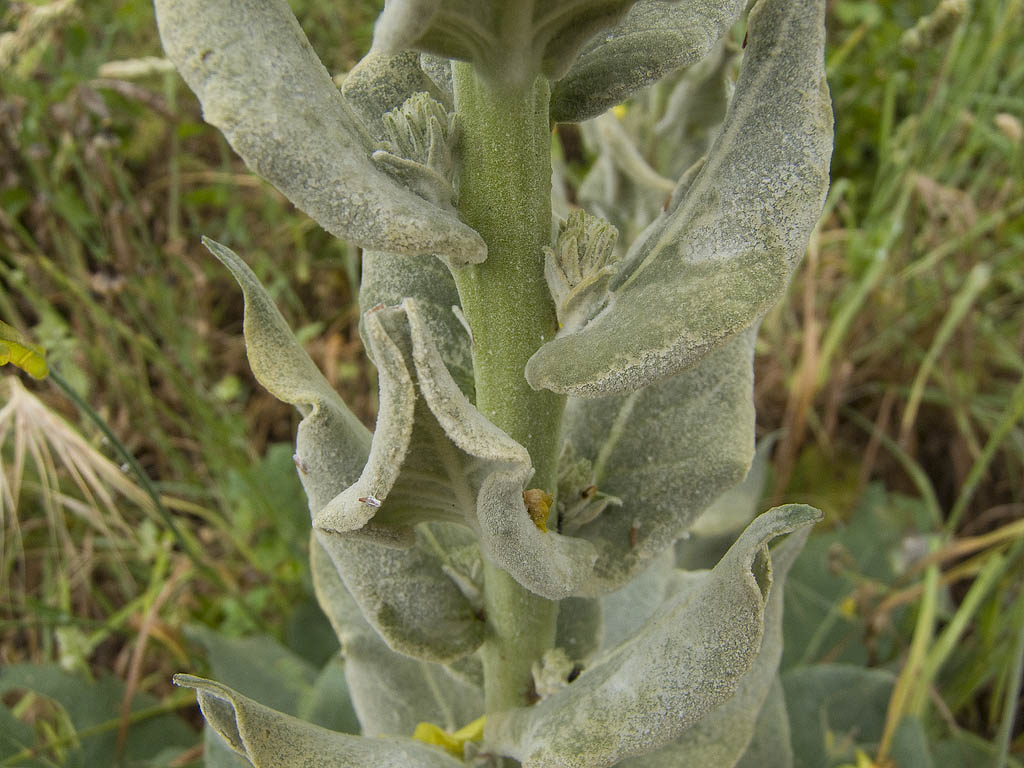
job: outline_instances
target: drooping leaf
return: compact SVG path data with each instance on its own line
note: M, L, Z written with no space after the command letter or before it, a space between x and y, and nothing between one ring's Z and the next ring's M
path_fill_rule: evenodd
M792 768L794 760L790 734L790 723L781 682L777 677L772 685L758 718L753 737L742 758L737 764L737 768Z
M329 765L333 768L364 768L371 765L380 768L456 768L462 764L442 751L408 739L384 738L370 738L333 732L271 709L241 695L224 685L189 675L176 675L176 684L196 689L200 707L207 721L228 743L236 752L246 757L255 768L308 768L312 766Z
M695 368L629 395L590 400L570 399L565 418L565 435L577 455L591 462L595 489L621 499L621 506L608 505L598 516L579 525L571 516L562 521L562 532L590 541L599 553L593 576L580 594L598 595L621 587L684 533L702 511L723 492L743 479L753 454L752 360L754 337L752 329L710 355Z
M515 86L528 85L539 73L555 80L564 74L588 38L618 21L635 0L549 0L543 3L521 0L392 0L385 7L374 29L373 52L393 54L411 48L453 59L471 61L480 72L493 79Z
M303 349L253 273L232 251L207 239L206 245L232 272L242 288L246 303L244 329L250 365L259 382L279 399L294 405L305 415L298 428L295 459L313 518L359 477L370 451L370 434L345 405ZM416 546L403 550L370 542L334 538L324 543L368 620L393 648L402 652L436 660L450 660L470 653L482 642L482 623L477 619L474 608L444 570L435 552ZM410 534L407 545L416 541Z
M745 0L689 0L685 2L666 2L662 0L639 0L618 25L594 37L586 44L568 73L553 87L551 109L555 121L576 122L594 117L626 99L635 92L657 81L675 69L695 63L703 59L739 16L746 4Z
M415 298L430 337L436 346L442 360L463 393L472 398L474 391L474 378L470 338L457 313L460 305L457 289L448 269L438 259L411 259L398 254L367 250L363 255L359 302L363 315L372 308L379 305L390 306L397 305L407 298Z
M29 342L19 331L6 323L0 321L0 367L9 363L30 374L33 378L40 379L45 378L48 373L48 368L42 348Z
M310 45L285 0L156 0L157 21L166 52L201 102L205 119L222 131L230 144L252 170L268 180L330 233L361 245L413 255L440 254L457 264L478 263L485 258L486 248L480 236L451 214L431 205L388 177L371 163L369 135L340 93Z
M345 678L364 736L386 735L411 736L418 723L425 721L435 723L451 731L479 716L483 710L482 690L454 676L442 665L408 657L392 651L366 621L342 582L327 554L314 538L311 543L310 557L317 594L342 644L345 661Z
M409 298L401 306L371 311L364 319L365 334L379 373L380 399L378 422L367 464L357 481L318 512L313 521L332 556L325 537L372 538L394 545L412 541L414 524L430 521L457 523L476 531L484 554L532 591L554 600L571 595L589 575L595 555L589 543L536 528L522 498L532 472L527 451L483 417L460 391L434 345L417 303ZM346 583L352 588L349 577L343 572Z
M750 327L782 296L791 273L801 257L825 197L832 142L831 108L824 78L824 0L762 0L751 13L748 46L734 96L721 131L706 160L693 179L685 177L666 210L632 246L612 284L613 294L609 307L579 331L543 344L527 364L526 375L533 387L590 397L635 390L690 366Z
M771 586L764 614L764 631L759 652L731 697L683 732L679 738L662 748L620 764L621 768L675 768L680 765L696 768L732 768L745 754L752 739L763 707L772 687L778 680L777 672L782 653L782 618L786 575L807 539L810 529L805 527L794 533L771 552ZM702 580L687 579L681 583L690 589L699 588Z
M624 759L649 752L673 740L734 693L761 649L765 606L772 580L767 543L776 537L803 528L821 517L813 508L793 505L769 511L753 522L717 566L690 589L672 596L634 637L600 657L571 684L532 707L488 715L487 739L504 753L522 761L524 768L607 768Z

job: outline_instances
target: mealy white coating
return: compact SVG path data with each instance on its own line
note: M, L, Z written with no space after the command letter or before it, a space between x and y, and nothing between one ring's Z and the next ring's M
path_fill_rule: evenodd
M479 717L483 709L483 696L481 687L454 678L442 665L408 657L392 651L365 619L340 578L329 556L313 536L310 549L311 568L317 596L341 643L349 694L358 717L364 736L393 735L411 735L419 722L430 722L452 731Z
M243 756L256 768L309 768L328 765L334 768L458 768L464 764L441 750L418 741L395 738L369 738L330 731L276 711L254 701L221 684L189 675L176 675L174 683L195 689L201 710L208 723L239 754Z
M374 32L373 52L393 54L411 48L449 58L470 61L486 76L513 86L529 84L539 73L556 80L564 74L586 41L600 31L618 22L635 0L481 0L389 0L377 22Z
M612 284L613 296L608 307L580 331L548 342L527 362L526 375L532 386L589 398L635 390L688 367L753 324L783 295L791 273L801 258L825 198L832 145L832 112L824 76L824 0L762 0L750 14L749 39L736 91L723 126L706 161L682 197L657 219L629 252Z
M295 406L304 414L296 438L296 459L301 482L309 500L311 515L315 518L329 502L358 478L370 451L371 435L347 408L291 332L277 308L250 269L228 248L207 239L206 246L230 269L243 290L245 301L244 333L250 365L258 381L276 397ZM363 536L375 536L386 545L323 534L324 544L367 619L392 648L406 654L438 661L451 661L474 651L483 640L483 626L474 608L444 570L444 564L435 553L416 540L411 531L403 531L404 539L391 529L375 530L371 527ZM405 544L409 549L394 549L395 544Z
M370 136L346 102L303 33L286 0L155 0L158 26L165 50L201 103L205 119L223 132L230 145L256 174L262 175L326 230L359 245L415 255L443 254L455 264L479 263L487 256L481 237L452 214L429 204L375 167L370 158Z
M772 580L767 545L774 538L803 528L821 518L818 511L798 504L776 508L759 517L746 530L714 570L694 581L694 587L671 596L637 634L597 659L573 683L534 706L489 715L485 736L503 752L520 760L524 768L609 768L629 757L645 754L674 740L737 692L761 651L767 598Z
M772 581L764 616L764 632L759 653L740 682L734 695L686 730L674 741L660 749L620 763L620 768L676 768L682 764L696 768L732 768L745 753L754 733L759 716L773 683L777 683L777 673L782 654L783 641L782 632L783 597L786 577L791 566L802 549L810 531L809 526L793 533L771 552ZM699 581L688 584L690 589L699 588Z
M589 119L622 102L638 90L659 80L673 70L700 61L736 20L746 5L745 0L691 0L669 4L663 0L639 0L619 24L589 41L568 73L553 87L551 108L553 121L576 122Z
M711 354L695 367L632 394L598 399L570 398L564 418L564 437L573 447L575 455L591 460L597 489L622 501L620 505L609 506L591 522L571 530L572 535L592 542L599 554L593 577L579 594L593 596L610 592L627 583L676 540L718 496L744 478L753 455L753 349L756 332L752 329Z

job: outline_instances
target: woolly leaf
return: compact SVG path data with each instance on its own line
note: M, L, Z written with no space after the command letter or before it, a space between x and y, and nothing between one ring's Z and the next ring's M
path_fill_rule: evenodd
M688 589L671 596L637 634L600 658L567 687L530 708L516 709L488 716L487 736L503 753L520 760L525 768L607 768L628 757L644 754L675 739L735 693L761 650L766 604L773 576L766 544L776 537L805 527L821 517L818 511L808 507L792 505L768 511L752 523L719 564Z
M554 79L563 75L584 43L597 32L617 22L635 0L551 0L541 3L524 0L389 0L374 29L373 52L393 54L411 48L453 59L471 61L477 69L490 78L518 86L529 84L538 73Z
M370 451L371 436L328 383L291 332L277 308L250 269L228 248L207 239L205 245L232 271L245 296L244 331L250 365L257 379L274 396L297 407L304 416L297 429L295 462L314 518L340 493L357 479ZM474 608L444 570L435 552L417 545L402 551L371 542L334 539L324 543L368 620L394 650L434 660L450 660L470 653L482 642L482 625ZM410 532L402 543L412 545L415 541Z
M692 180L685 178L666 210L632 246L612 284L611 305L581 330L544 344L527 364L526 375L533 387L590 397L635 390L690 366L752 325L782 296L791 273L801 257L825 197L832 142L831 108L824 78L824 0L762 0L751 13L748 45L735 94L721 131L703 165Z
M561 532L590 541L599 553L593 576L579 594L598 595L617 589L640 572L655 557L673 544L715 498L744 478L753 454L752 362L754 334L752 329L715 352L693 369L629 395L593 400L571 399L565 414L565 435L577 455L590 462L592 473L587 483L621 501L621 505L610 505L590 521L563 514Z
M333 768L363 768L370 765L380 768L456 768L463 764L442 751L408 739L388 738L370 738L333 732L271 709L241 695L224 685L189 675L175 675L175 684L195 688L200 708L207 721L235 752L247 758L254 768L307 768L314 765L329 765Z
M666 2L662 0L640 0L632 8L620 24L589 41L568 73L553 87L551 111L555 121L576 122L594 117L626 99L641 88L656 82L675 69L695 63L703 59L739 16L746 4L746 0L688 0L684 2Z
M456 678L442 665L408 657L392 651L366 621L340 578L329 557L314 536L310 549L311 568L318 599L340 640L345 661L345 678L364 736L411 735L419 721L436 722L451 731L483 712L482 689Z
M165 50L201 103L205 119L222 131L230 144L256 174L262 175L329 232L365 247L381 248L409 255L440 254L457 264L477 263L485 259L486 249L480 236L452 215L429 204L373 166L368 133L340 93L310 45L285 0L156 0L157 21Z
M572 593L590 573L594 557L593 548L586 542L540 531L531 520L522 496L532 471L526 450L483 417L462 393L438 354L416 301L408 298L401 306L371 311L364 317L364 331L379 373L380 403L378 419L368 462L357 481L323 508L313 519L317 529L333 536L371 538L387 544L411 543L415 524L428 521L459 523L478 533L484 554L509 572L526 587L550 599L560 599Z
M678 568L690 570L713 567L729 548L736 537L758 513L770 462L770 452L775 440L774 434L762 439L758 444L750 469L742 482L728 489L706 508L675 544L676 564Z
M354 110L375 140L382 140L386 134L382 118L385 113L400 107L412 94L425 92L450 108L451 104L449 97L439 89L420 67L418 53L406 52L392 56L376 53L369 53L346 75L341 87L345 100Z
M791 535L771 552L771 587L764 613L764 631L759 652L731 697L685 731L673 742L640 758L628 760L620 764L621 768L674 768L684 764L693 768L731 768L743 757L753 737L760 714L773 685L778 685L777 672L782 653L782 621L785 580L790 567L806 541L810 529L805 527ZM682 582L689 589L699 589L702 581L687 579Z

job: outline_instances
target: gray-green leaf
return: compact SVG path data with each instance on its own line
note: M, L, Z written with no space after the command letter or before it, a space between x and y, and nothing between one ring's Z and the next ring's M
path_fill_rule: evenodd
M241 695L224 685L189 675L175 675L176 684L196 689L199 705L207 721L236 752L246 757L255 768L307 768L329 764L332 768L364 768L371 765L377 768L457 768L463 764L440 750L417 741L393 738L369 738L333 732L271 709Z
M553 88L551 108L552 118L557 121L576 122L591 118L621 102L640 89L657 81L675 69L695 63L703 58L736 20L746 5L746 0L687 0L672 2L664 0L639 0L619 25L589 41L568 73Z
M341 87L345 99L362 121L375 140L381 140L387 135L382 119L385 113L400 107L412 94L424 92L450 107L450 97L437 87L419 65L419 55L413 52L406 52L395 55L369 53L346 75Z
M810 529L805 527L794 533L771 552L772 583L764 613L764 631L759 652L731 697L685 731L673 742L658 750L620 764L621 768L674 768L683 765L693 768L731 768L741 759L753 738L760 714L773 684L778 685L777 671L782 652L782 613L786 575L807 539ZM699 589L701 581L687 579L689 589Z
M340 640L345 660L345 678L364 736L390 735L410 736L420 721L432 722L452 732L480 716L483 710L482 690L454 677L441 665L407 657L391 650L367 622L339 577L329 557L314 537L310 549L310 559L317 596Z
M565 418L565 434L576 454L590 461L597 490L621 499L621 506L608 505L598 516L578 527L572 518L562 521L562 532L592 542L599 553L594 575L580 594L597 595L617 589L641 571L655 557L674 543L714 499L744 478L753 455L752 355L755 331L750 330L715 352L693 369L629 395L602 399L570 399Z
M417 302L408 298L401 306L370 311L364 318L364 331L379 373L380 399L379 416L367 465L357 481L323 508L314 518L314 527L330 536L372 538L395 545L412 541L414 524L429 521L461 523L478 534L484 554L532 591L550 599L563 599L579 588L592 569L595 552L588 542L537 529L529 516L522 496L532 472L528 451L483 417L461 392L435 347Z
M166 52L201 102L205 119L222 131L230 144L253 171L265 178L328 231L363 246L390 250L409 255L440 254L459 264L477 263L485 259L486 249L481 237L452 214L436 208L395 182L371 163L369 135L340 93L310 45L285 0L156 0L157 21Z
M803 528L821 517L816 509L793 505L768 511L751 524L720 563L691 589L674 595L637 634L596 661L570 685L531 708L513 710L488 717L487 738L504 753L522 761L524 768L607 768L626 758L647 753L679 737L681 733L734 694L761 648L766 602L773 577L767 545L775 537Z
M548 342L529 360L525 373L533 387L590 397L635 390L687 367L753 325L783 294L791 273L801 257L826 195L832 141L832 113L824 73L824 0L762 0L751 13L748 45L736 91L721 131L698 175L675 194L668 210L634 243L613 283L613 296L609 307L581 330Z
M297 407L305 415L298 428L295 459L313 517L357 479L370 451L370 434L345 405L308 356L251 270L228 248L206 239L206 246L232 271L245 296L244 332L250 364L258 381L275 396ZM401 551L374 543L330 537L324 543L368 620L395 651L435 660L452 660L472 652L482 642L482 626L472 605L443 569L444 565L435 553L418 545ZM416 541L409 530L406 545Z
M538 73L556 79L564 74L588 38L618 21L635 0L548 0L540 4L529 0L389 0L374 29L373 52L393 54L411 48L450 58L473 62L476 68L490 78L518 86L528 85Z

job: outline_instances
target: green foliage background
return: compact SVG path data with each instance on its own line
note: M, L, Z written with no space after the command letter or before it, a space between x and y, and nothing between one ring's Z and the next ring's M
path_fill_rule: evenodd
M250 696L287 696L279 707L344 730L353 720L324 706L345 684L331 664L335 639L312 600L305 554L308 516L292 463L293 412L254 385L241 343L241 297L230 277L198 244L204 233L245 255L327 376L368 425L374 420L375 380L360 347L357 326L358 251L328 236L245 169L220 136L201 121L196 101L173 72L126 79L103 70L112 61L162 55L148 0L105 3L63 2L53 23L0 45L0 317L44 346L59 383L3 383L0 420L0 765L199 765L201 753L192 696L170 688L172 671L206 669ZM873 756L888 722L901 727L890 757L907 766L916 735L933 745L934 764L1024 754L1018 702L1024 628L1024 235L1024 5L1018 0L978 0L935 40L916 49L905 35L934 4L837 1L830 6L828 65L837 129L832 188L824 216L786 303L765 319L756 357L759 434L779 433L765 502L802 501L822 507L828 516L791 575L784 668L831 661L871 667L861 703L842 713L826 700L811 712L828 714L828 766L851 761L858 746ZM379 3L304 0L291 3L330 71L345 72L367 48ZM577 178L593 160L561 125L559 145ZM0 29L14 31L39 2L0 3ZM229 667L236 643L270 671L264 680ZM802 666L786 685L824 691L835 683ZM123 464L129 454L153 484L155 501L131 465L114 481L96 468ZM33 402L66 419L65 432L39 417Z

